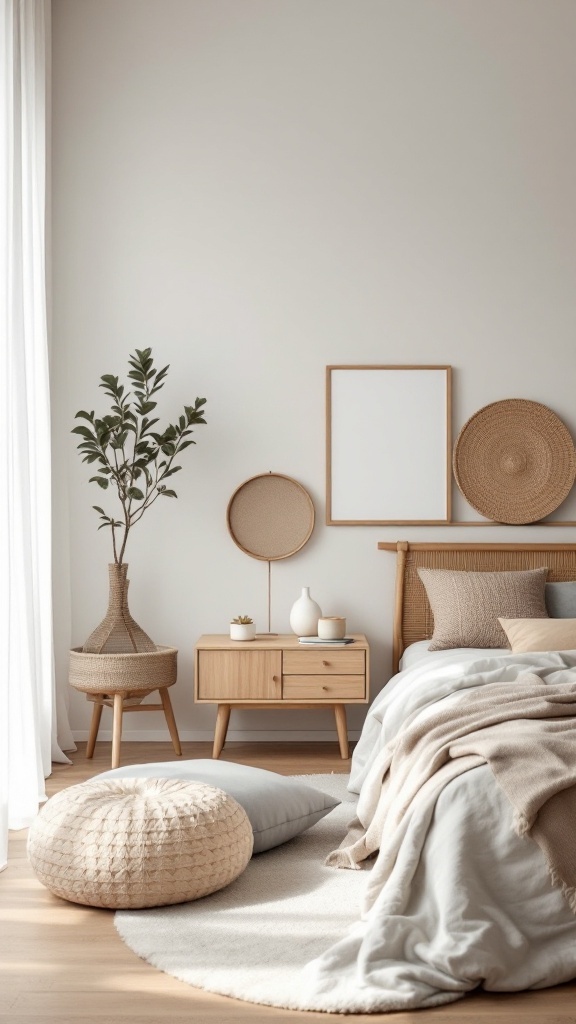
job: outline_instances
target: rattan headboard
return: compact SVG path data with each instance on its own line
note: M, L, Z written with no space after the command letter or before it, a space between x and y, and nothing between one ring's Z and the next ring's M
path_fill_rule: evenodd
M379 542L378 549L397 552L396 585L393 636L393 671L397 672L400 658L407 645L431 637L433 630L433 617L424 587L417 572L418 567L472 571L499 571L528 569L548 566L548 581L565 581L576 580L576 545L556 544L489 544L411 543L402 541L397 543Z

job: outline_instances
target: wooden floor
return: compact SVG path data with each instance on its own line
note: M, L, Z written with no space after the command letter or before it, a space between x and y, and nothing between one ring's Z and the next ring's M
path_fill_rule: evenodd
M349 1016L276 1010L205 993L192 988L149 966L126 947L113 928L113 912L82 907L56 898L39 884L26 861L26 832L12 833L9 866L0 876L0 1022L19 1024L144 1024L179 1022L191 1024L259 1024L264 1021L305 1022L348 1020L353 1024L387 1020L392 1024L471 1024L478 1021L487 1024L576 1024L576 983L536 992L509 995L477 993L446 1007L409 1013ZM230 744L225 748L223 759L261 766L287 775L348 771L349 763L341 761L336 744ZM110 744L100 743L93 761L86 761L83 744L73 756L73 766L56 765L47 784L49 795L110 768ZM170 744L124 743L122 750L122 764L175 759ZM209 744L183 744L184 758L210 757Z

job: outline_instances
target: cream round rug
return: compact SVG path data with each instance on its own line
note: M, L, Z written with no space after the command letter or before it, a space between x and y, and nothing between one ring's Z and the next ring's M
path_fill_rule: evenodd
M361 896L368 874L363 871L340 870L324 866L325 856L339 845L354 814L357 798L346 790L348 775L312 775L297 778L340 799L342 803L309 830L284 845L253 857L243 874L225 889L197 901L175 906L116 912L115 924L121 938L137 954L152 965L193 986L247 1001L292 1009L304 1009L299 978L301 969L342 937L360 915Z

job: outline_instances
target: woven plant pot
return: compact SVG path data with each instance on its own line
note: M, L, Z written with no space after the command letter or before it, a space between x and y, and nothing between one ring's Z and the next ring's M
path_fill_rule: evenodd
M177 648L156 646L152 652L117 654L94 654L85 652L82 648L75 648L70 651L70 661L69 682L75 689L87 693L130 693L141 690L149 692L158 688L169 686L175 683L177 678Z
M109 575L109 603L106 616L84 643L82 650L87 653L131 653L152 652L156 650L156 645L132 617L128 608L127 597L129 582L127 578L128 564L111 563L108 567Z

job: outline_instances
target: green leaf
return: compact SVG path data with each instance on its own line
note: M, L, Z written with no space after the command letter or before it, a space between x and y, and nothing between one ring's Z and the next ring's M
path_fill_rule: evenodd
M127 491L128 497L138 500L144 500L144 494L139 488L135 487L129 487Z
M171 468L162 474L162 479L164 479L172 475L181 470L182 466L176 466Z
M158 418L150 419L145 415L141 422L141 429L142 433L150 430L150 428L158 422Z
M91 440L95 440L94 432L87 427L83 425L79 425L74 427L71 432L78 434L87 438Z
M106 479L99 476L95 476L90 478L89 482L97 482L102 489L106 490L109 485L109 480Z
M177 498L177 494L174 490L170 490L166 489L168 490L161 490L160 493L163 496L172 497Z
M94 413L92 411L90 414L82 410L80 410L75 414L75 418L83 418L91 422L92 422L94 417Z
M104 516L106 516L106 514L102 508L98 506L92 506L94 510L95 510L99 513Z
M111 447L118 450L123 448L127 438L127 431L123 431L115 437L111 442Z

